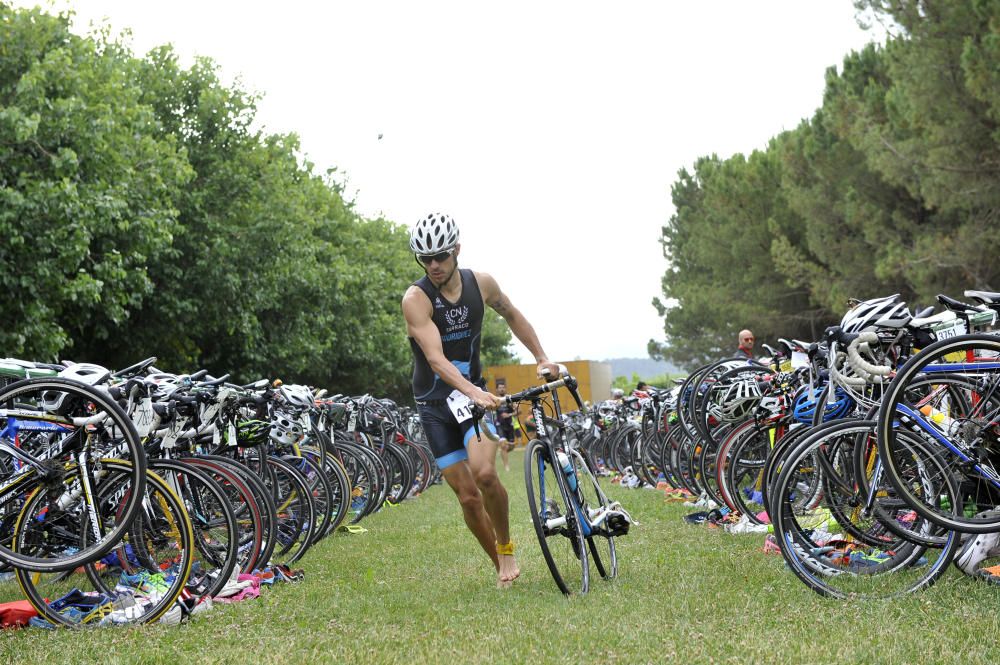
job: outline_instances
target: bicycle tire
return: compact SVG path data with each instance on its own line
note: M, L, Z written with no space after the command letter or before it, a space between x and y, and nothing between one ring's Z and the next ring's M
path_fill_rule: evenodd
M911 358L898 372L886 390L878 416L877 446L887 477L900 496L921 516L944 528L969 533L986 533L1000 530L1000 512L982 512L982 506L972 507L969 515L934 501L926 501L911 489L904 466L909 462L908 457L913 451L897 446L897 431L904 431L896 426L906 425L933 446L936 455L951 462L945 468L962 478L964 495L987 496L990 509L998 504L997 497L1000 484L1000 458L992 446L983 446L982 458L976 462L981 468L977 471L972 463L967 463L928 432L917 427L914 420L905 414L906 407L914 412L915 405L909 402L907 393L929 365L951 366L951 362L935 363L955 354L966 357L976 349L992 354L1000 354L1000 339L993 335L974 334L960 336L933 343ZM1000 373L990 369L991 384L985 397L994 401L987 407L995 417L1000 397L996 392ZM937 433L956 447L959 442L952 442L951 438L968 438L975 430L976 422L969 428L964 422L959 433ZM966 378L992 364L965 363L962 372ZM930 421L924 420L927 427L936 428Z
M565 595L584 594L589 590L589 566L587 546L566 490L562 470L550 462L549 443L539 439L533 439L529 443L525 453L525 480L532 522L547 566L560 591Z
M51 541L45 533L56 518L36 520L32 526L38 533L31 553L14 551L8 546L13 533L0 526L0 560L17 567L40 572L47 572L73 569L105 554L124 536L131 520L139 509L142 485L145 481L146 456L134 426L123 409L107 395L83 383L58 377L20 380L0 389L0 404L17 408L0 410L0 428L5 427L11 418L18 420L32 418L37 422L73 431L62 438L62 444L77 436L81 441L67 444L81 449L77 453L48 461L47 479L31 466L18 475L0 480L0 510L9 518L16 517L21 499L33 492L44 492L51 496L51 504L61 506L61 513L69 519L54 529L64 532L80 526L70 516L85 511L92 513L96 508L88 497L99 493L101 481L99 469L102 457L122 456L133 463L129 470L131 487L138 491L128 494L120 512L120 522L108 524L100 537L74 553L46 546ZM104 412L107 418L88 427L69 424L68 417L89 417ZM48 413L33 405L43 403L43 396L52 401L54 395L61 400L60 415ZM53 440L41 434L37 438L39 447L48 447ZM21 449L28 453L32 437L21 436ZM73 478L86 479L87 485L75 488ZM83 469L80 477L79 459L85 459L91 466ZM54 541L64 540L65 536L56 534ZM85 491L88 484L92 492Z

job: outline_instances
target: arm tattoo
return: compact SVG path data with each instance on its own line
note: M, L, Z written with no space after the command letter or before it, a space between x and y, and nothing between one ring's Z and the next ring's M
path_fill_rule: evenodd
M509 299L502 293L499 297L489 304L500 315L505 317L512 311L512 306Z

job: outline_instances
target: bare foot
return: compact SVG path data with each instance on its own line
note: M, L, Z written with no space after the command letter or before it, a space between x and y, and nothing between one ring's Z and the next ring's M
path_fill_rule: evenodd
M520 570L514 555L499 555L499 562L498 579L497 588L509 588L514 580L520 575Z

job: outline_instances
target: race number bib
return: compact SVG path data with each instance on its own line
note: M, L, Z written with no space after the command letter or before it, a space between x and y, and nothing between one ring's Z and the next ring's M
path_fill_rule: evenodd
M473 405L472 401L458 390L454 390L447 398L447 403L455 418L458 423L462 423L468 420L472 417L472 409Z
M357 424L357 414L354 408L353 403L347 403L347 409L349 414L347 426L347 431L351 433L355 432Z
M132 419L140 438L144 438L149 435L152 427L154 416L154 412L151 398L146 397L141 399L136 409L132 414Z
M169 426L161 441L161 448L169 450L177 446L176 444L184 430L184 423L180 420L176 418Z

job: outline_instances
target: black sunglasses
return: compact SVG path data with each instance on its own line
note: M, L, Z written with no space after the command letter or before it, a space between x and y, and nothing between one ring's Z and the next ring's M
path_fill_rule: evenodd
M453 254L454 250L450 250L431 255L417 254L416 257L419 262L428 267L432 262L437 261L438 263L442 263L448 259Z

